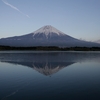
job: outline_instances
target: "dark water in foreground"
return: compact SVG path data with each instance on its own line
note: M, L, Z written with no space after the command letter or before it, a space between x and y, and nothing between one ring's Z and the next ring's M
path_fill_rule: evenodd
M100 52L35 52L29 51L25 52L21 51L12 52L8 52L4 51L6 52L0 52L0 100L100 100Z

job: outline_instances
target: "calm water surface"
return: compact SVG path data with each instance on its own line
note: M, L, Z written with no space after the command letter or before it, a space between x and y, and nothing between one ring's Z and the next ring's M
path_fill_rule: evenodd
M100 100L100 52L45 52L19 51L0 51L0 100Z

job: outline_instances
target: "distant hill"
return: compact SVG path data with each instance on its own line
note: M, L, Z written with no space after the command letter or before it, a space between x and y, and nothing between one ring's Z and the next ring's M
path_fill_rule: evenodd
M100 43L100 40L96 40L98 41L93 41L96 43Z

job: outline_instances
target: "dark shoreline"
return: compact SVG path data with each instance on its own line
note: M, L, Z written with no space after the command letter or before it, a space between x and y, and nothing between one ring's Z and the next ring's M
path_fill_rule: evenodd
M63 47L49 46L43 46L29 47L15 47L11 46L13 47L9 46L0 46L0 51L5 50L26 50L39 51L100 51L100 47Z

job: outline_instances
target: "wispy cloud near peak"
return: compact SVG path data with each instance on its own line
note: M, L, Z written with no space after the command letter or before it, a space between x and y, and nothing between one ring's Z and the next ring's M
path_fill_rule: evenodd
M26 14L21 11L16 7L12 5L5 0L2 0L2 2L8 6L12 7L11 8L16 10L27 17L30 18L29 15Z

